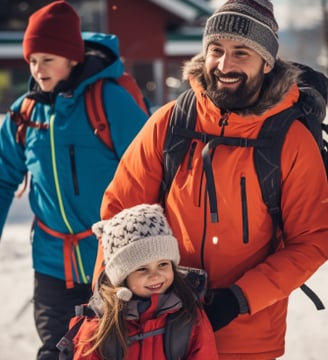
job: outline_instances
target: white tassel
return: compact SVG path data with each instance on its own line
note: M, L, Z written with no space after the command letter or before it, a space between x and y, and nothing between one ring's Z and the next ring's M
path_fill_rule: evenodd
M130 289L129 289L125 287L121 287L117 292L117 297L121 300L127 302L130 300L133 294Z

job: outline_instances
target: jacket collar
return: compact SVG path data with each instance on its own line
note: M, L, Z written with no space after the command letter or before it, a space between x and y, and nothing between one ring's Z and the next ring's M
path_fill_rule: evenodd
M154 318L158 317L164 313L173 312L177 311L182 308L182 303L176 294L171 291L169 291L164 294L155 294L149 298L145 298L133 297L129 302L127 306L127 320L138 320L140 319L145 320L149 318Z

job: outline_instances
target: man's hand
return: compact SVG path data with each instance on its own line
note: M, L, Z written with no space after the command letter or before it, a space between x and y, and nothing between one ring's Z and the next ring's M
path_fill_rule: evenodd
M236 287L237 293L230 288L214 289L209 290L205 298L204 309L208 317L214 331L216 331L227 325L241 313L246 313L248 309L247 301L243 295L241 289L238 287ZM245 308L241 310L241 304L240 300L241 300ZM236 295L241 298L238 300Z

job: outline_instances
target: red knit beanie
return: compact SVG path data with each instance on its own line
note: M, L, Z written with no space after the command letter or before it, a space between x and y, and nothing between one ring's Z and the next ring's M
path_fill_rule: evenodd
M80 18L71 5L65 1L59 0L51 3L38 10L29 17L28 25L25 32L23 42L23 51L25 60L29 63L29 56L33 53L48 53L64 57L78 62L82 62L84 58L84 43L82 39L80 27Z

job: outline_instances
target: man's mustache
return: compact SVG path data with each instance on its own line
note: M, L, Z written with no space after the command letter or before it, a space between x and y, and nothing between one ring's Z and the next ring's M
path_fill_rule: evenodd
M246 74L243 73L233 72L224 73L217 69L213 72L213 75L218 78L226 78L235 79L239 79L243 81L245 81L247 78Z

